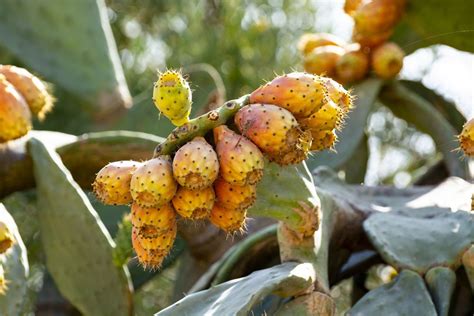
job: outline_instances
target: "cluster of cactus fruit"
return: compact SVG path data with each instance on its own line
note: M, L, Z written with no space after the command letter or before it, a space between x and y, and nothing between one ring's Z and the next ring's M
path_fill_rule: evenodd
M347 43L336 36L327 33L305 34L301 37L298 46L304 60L303 64L306 71L318 75L326 75L344 84L351 84L367 77L370 69L379 77L385 79L394 78L400 71L403 65L404 52L398 45L392 42L387 42L404 11L405 5L405 0L372 0L368 1L354 0L346 0L344 8L345 12L353 17L355 24L352 39L354 43Z
M45 84L38 78L25 69L9 65L0 65L0 143L5 142L19 138L27 134L32 127L32 114L36 115L39 119L43 119L47 112L51 110L53 103L53 99L49 93Z
M158 268L171 249L177 233L177 217L187 220L208 220L221 229L230 234L244 230L247 210L256 201L256 186L262 178L266 160L283 165L297 164L306 159L310 152L331 148L337 139L336 134L352 104L352 97L341 85L332 79L300 72L279 76L260 87L248 96L248 102L240 107L231 120L214 126L176 148L169 154L155 153L155 157L145 162L127 161L111 162L98 172L93 187L98 198L105 204L120 205L131 204L132 244L140 263L145 267ZM160 112L181 128L193 123L189 119L191 104L191 91L189 85L179 72L170 70L160 74L154 88L153 99Z

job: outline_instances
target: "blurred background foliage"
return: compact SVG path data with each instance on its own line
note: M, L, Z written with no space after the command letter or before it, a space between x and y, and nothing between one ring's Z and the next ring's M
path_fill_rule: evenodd
M190 78L193 90L193 116L203 113L208 107L250 92L266 80L270 80L276 74L302 69L296 46L299 36L306 32L331 32L349 41L352 27L352 19L342 11L343 1L303 0L262 0L228 1L210 0L195 1L173 0L164 1L142 0L106 0L107 14L117 46L121 62L134 105L125 115L119 115L113 122L90 120L88 107L83 102L57 85L53 87L58 100L56 110L42 123L37 122L36 128L54 130L78 134L93 130L122 129L152 133L162 136L167 135L173 127L165 118L160 118L151 101L151 86L156 77L156 71L168 68L181 68ZM388 109L380 104L368 120L367 131L370 156L365 180L367 184L394 183L401 188L416 181L416 175L440 159L431 136L419 132L400 119L395 119ZM454 114L459 120L460 112L466 117L474 116L472 91L470 87L474 81L472 69L473 55L439 45L418 50L407 57L401 78L422 83L456 105L459 112ZM430 41L402 35L411 19L407 19L396 36L402 47L410 52L417 47L429 45ZM0 55L2 63L22 63L2 48ZM65 121L63 117L75 117Z

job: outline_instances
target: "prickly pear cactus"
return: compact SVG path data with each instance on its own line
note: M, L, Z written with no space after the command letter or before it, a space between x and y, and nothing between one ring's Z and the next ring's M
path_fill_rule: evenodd
M3 278L2 283L5 287L0 292L0 314L8 316L21 315L32 312L33 307L26 304L30 302L25 299L29 290L28 285L29 267L26 249L14 220L8 212L4 205L0 203L0 222L4 223L11 233L14 240L12 246L4 253L0 255L0 264L3 269Z

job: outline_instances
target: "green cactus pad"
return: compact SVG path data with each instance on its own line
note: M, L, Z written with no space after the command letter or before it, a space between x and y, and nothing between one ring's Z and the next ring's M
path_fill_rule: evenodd
M14 316L26 314L31 312L32 308L29 304L29 300L25 300L29 290L28 285L29 267L26 248L22 240L16 224L13 218L8 212L4 205L0 203L0 221L4 222L14 237L14 242L11 248L4 253L0 255L0 263L3 267L7 284L7 288L4 294L0 294L0 315L9 316Z
M423 274L433 266L446 266L455 269L461 264L461 257L464 252L474 241L474 228L473 221L474 215L467 212L461 212L443 214L430 218L417 218L385 213L374 214L364 222L363 227L373 245L385 261L398 269L407 268Z
M33 159L38 198L38 215L43 247L45 251L47 267L62 294L85 315L130 315L132 308L131 304L132 291L127 267L116 267L113 262L112 253L114 245L113 241L85 194L73 180L71 175L62 163L59 155L33 137L29 142L29 149Z
M442 267L436 267L431 269L426 273L425 278L427 285L433 301L435 305L439 316L447 316L450 308L451 297L454 291L456 283L456 275L454 271L448 268Z
M131 98L127 87L114 40L107 17L106 7L103 0L56 0L40 1L18 0L3 0L0 10L0 43L33 70L38 72L47 79L73 93L80 98L88 101L95 106L95 114L102 115L106 113L110 114L120 108L131 104Z
M157 316L176 315L247 315L252 306L271 293L286 297L293 296L304 292L311 286L315 279L315 272L311 265L307 263L301 264L290 262L289 262L263 270L257 271L245 277L217 285L208 290L199 292L189 295L172 305L156 314Z
M421 316L436 316L436 311L422 278L416 273L409 270L403 270L395 280L389 283L369 292L350 309L347 314L349 316L408 316L414 315Z

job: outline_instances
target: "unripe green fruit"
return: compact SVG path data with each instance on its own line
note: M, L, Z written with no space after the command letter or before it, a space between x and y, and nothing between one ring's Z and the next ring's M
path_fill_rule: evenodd
M189 116L191 111L192 97L191 90L188 83L179 72L173 70L169 70L159 74L158 81L154 84L153 99L155 105L163 115L170 119L173 124L179 127L189 121Z

